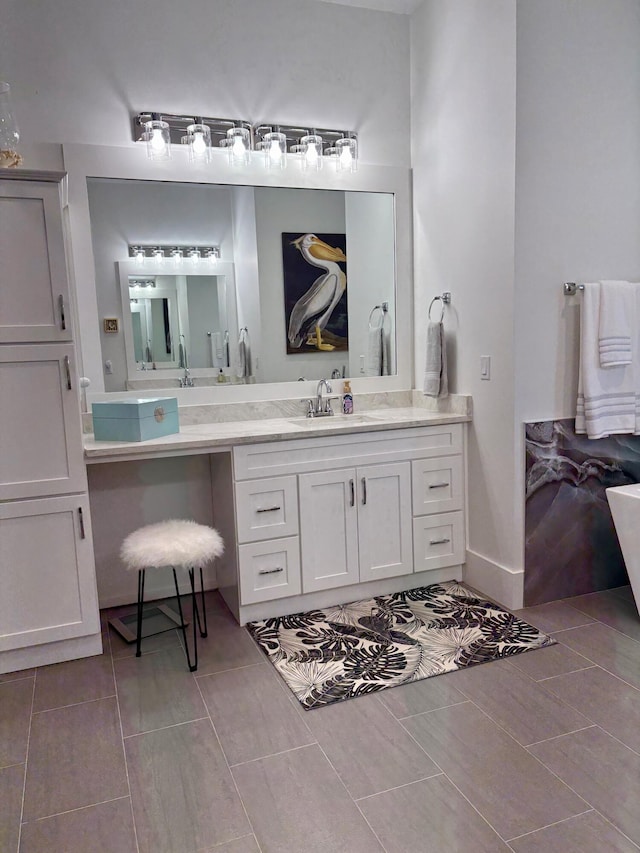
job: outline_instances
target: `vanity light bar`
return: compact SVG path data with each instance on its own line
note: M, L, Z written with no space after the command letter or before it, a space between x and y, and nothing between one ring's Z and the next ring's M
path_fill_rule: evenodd
M166 159L170 154L170 145L192 145L194 128L201 130L203 125L209 131L210 139L200 136L200 144L217 148L235 149L239 145L248 157L248 151L263 151L265 155L265 166L278 165L284 169L287 154L297 154L307 168L311 163L319 169L323 159L335 160L338 169L354 171L357 163L358 151L357 135L354 131L289 125L272 122L265 122L254 125L244 120L179 115L148 111L144 111L133 116L133 139L137 142L148 142L156 124L161 125L168 145L165 154L155 159ZM236 156L235 162L242 162L242 158ZM197 156L191 159L204 159Z
M216 260L220 258L220 250L218 246L186 245L150 245L134 244L128 246L129 258L142 261L148 258L159 260L201 260Z
M145 288L156 288L156 280L153 278L143 279L145 278L129 278L129 287L132 288L136 287Z

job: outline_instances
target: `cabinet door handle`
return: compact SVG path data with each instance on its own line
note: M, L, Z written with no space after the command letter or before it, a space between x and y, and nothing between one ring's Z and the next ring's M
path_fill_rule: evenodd
M349 483L350 487L350 506L353 507L355 506L355 487L354 480L350 479Z
M60 326L61 330L66 330L65 304L64 300L64 296L60 293L58 300L59 304L60 322Z
M448 538L441 538L439 539L434 539L430 540L430 545L434 545L450 543L448 542L452 541Z
M85 539L86 537L84 524L83 513L82 507L78 507L78 515L80 530L80 538Z
M278 568L269 569L265 569L259 570L258 574L261 575L265 575L279 573L284 571L284 567L276 567Z
M366 478L364 477L363 476L361 480L363 492L363 505L366 505L367 501L367 495Z
M436 482L438 483L429 484L428 488L433 489L447 487L450 485L449 482Z
M263 508L259 508L255 511L258 513L261 513L277 511L281 509L281 507L279 506L273 506L269 507Z
M67 354L64 358L64 365L66 377L67 390L72 390L71 374L70 367L70 359Z

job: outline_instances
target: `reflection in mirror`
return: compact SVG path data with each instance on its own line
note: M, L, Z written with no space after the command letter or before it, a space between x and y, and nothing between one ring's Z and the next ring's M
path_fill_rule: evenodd
M394 196L390 193L202 184L87 178L99 312L107 317L122 309L124 339L102 335L103 362L110 361L114 373L105 377L105 390L122 390L154 369L175 384L186 366L201 385L216 381L221 368L226 380L234 383L283 382L334 376L378 376L396 373ZM221 261L125 261L130 243L161 245L212 244L220 247ZM156 288L131 286L130 278L153 278ZM291 330L303 313L302 333L292 336ZM113 277L114 260L120 271L120 288ZM384 303L389 305L387 313L373 310ZM385 320L383 329L376 328L380 317Z

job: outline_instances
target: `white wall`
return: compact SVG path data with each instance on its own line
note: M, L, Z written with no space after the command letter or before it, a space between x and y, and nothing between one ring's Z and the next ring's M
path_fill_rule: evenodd
M49 3L32 0L0 0L0 74L10 82L24 142L73 142L124 145L131 140L131 114L149 109L305 125L358 130L362 159L370 163L409 166L409 92L409 17L306 0L145 0L58 0Z
M412 159L414 167L414 201L416 382L420 387L424 369L425 334L428 303L434 295L450 289L453 300L445 315L450 367L450 391L473 394L474 416L469 439L469 560L515 569L521 565L521 543L514 529L514 487L516 460L514 456L514 367L513 362L516 37L514 0L427 0L412 17L411 52ZM480 355L491 355L491 381L480 380Z

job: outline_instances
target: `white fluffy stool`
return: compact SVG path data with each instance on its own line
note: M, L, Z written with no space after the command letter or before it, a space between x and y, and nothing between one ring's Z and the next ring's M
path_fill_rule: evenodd
M213 528L188 520L168 520L139 528L126 537L122 545L120 555L128 570L138 571L138 582L136 656L141 656L142 621L145 575L147 569L162 567L172 568L189 671L195 671L198 665L196 623L202 637L207 637L206 613L205 609L202 566L223 553L224 545L219 533ZM191 663L176 571L177 567L188 570L190 582L194 619L193 624L194 664ZM194 572L195 566L199 567L200 577L202 612L202 622L196 599Z

